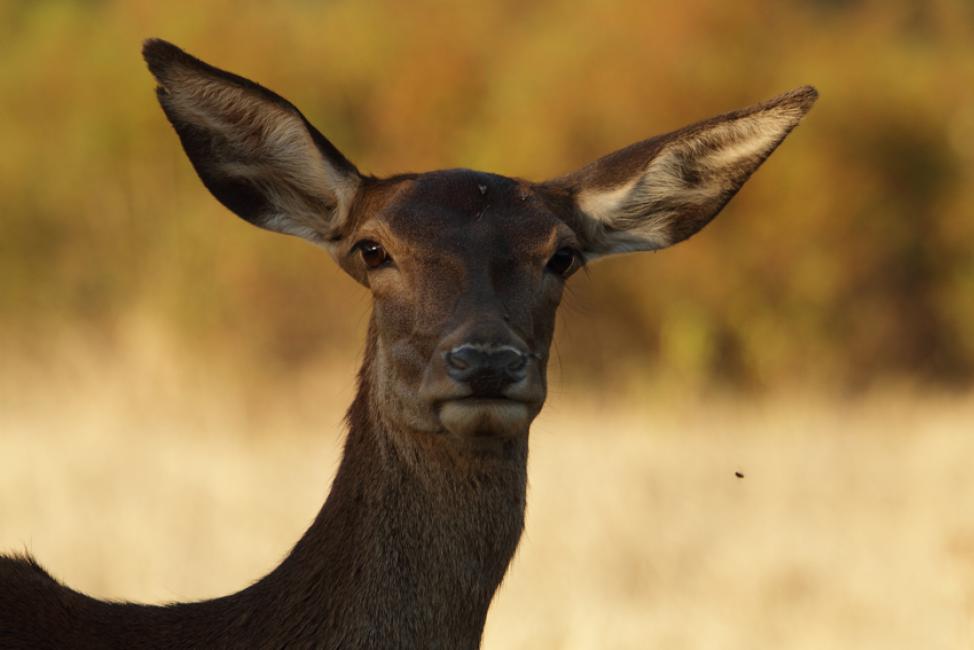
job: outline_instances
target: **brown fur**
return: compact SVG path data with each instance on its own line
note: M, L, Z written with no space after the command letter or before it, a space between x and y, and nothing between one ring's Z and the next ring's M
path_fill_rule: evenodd
M345 271L371 290L374 301L358 393L350 409L344 457L329 496L313 524L279 567L244 591L211 601L154 606L98 601L58 583L29 557L0 557L0 648L478 648L489 604L517 546L524 522L528 428L545 400L547 358L564 281L587 257L665 246L690 236L706 224L789 132L814 101L814 90L806 89L624 149L570 175L541 184L468 170L450 170L380 179L364 176L286 100L254 83L206 64L161 41L148 41L143 54L160 85L158 98L202 181L224 205L257 226L300 236L326 248ZM370 269L360 249L365 241L385 248L387 261ZM470 358L485 364L477 381L465 379ZM461 350L477 352L459 367L455 355ZM513 356L518 366L491 367ZM572 259L567 269L553 262Z
M392 443L393 434L376 427L378 405L370 402L369 378L375 355L370 345L363 367L361 391L348 414L349 433L344 456L328 500L308 531L280 567L241 593L210 601L157 606L101 602L58 584L29 558L0 558L0 648L477 648L488 606L515 549L523 526L527 442L525 438L508 439L499 449L483 453L406 435Z

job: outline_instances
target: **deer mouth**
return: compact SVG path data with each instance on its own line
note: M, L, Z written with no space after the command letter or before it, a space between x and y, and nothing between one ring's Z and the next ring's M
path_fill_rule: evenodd
M525 435L539 408L531 403L507 398L463 397L442 402L439 407L439 419L444 428L452 434L463 438L492 436L503 437L511 437Z

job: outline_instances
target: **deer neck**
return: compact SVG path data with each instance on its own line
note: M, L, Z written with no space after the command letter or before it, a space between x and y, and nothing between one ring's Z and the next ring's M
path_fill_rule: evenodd
M504 439L488 449L465 446L441 433L417 432L398 427L381 405L388 402L375 392L377 365L373 338L368 348L359 383L359 392L347 415L349 429L342 461L328 499L309 530L285 562L264 581L279 593L293 594L287 600L310 607L309 620L324 619L325 624L356 640L347 647L370 647L369 640L381 640L385 647L478 647L489 604L515 550L523 528L525 504L527 439Z

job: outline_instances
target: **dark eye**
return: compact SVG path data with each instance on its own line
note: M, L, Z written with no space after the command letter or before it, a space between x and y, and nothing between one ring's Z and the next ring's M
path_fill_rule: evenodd
M547 269L556 274L564 276L575 268L579 255L574 249L567 247L563 247L556 251L549 260L547 264Z
M388 263L391 259L385 249L379 243L369 240L364 240L355 245L368 268L372 269L376 269Z

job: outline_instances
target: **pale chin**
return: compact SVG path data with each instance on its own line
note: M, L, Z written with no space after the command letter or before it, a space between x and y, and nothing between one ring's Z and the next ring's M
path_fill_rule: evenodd
M439 411L439 419L444 428L452 434L461 437L480 437L487 436L510 437L526 434L532 418L529 405L512 400L478 400L468 399L447 401L442 404Z

